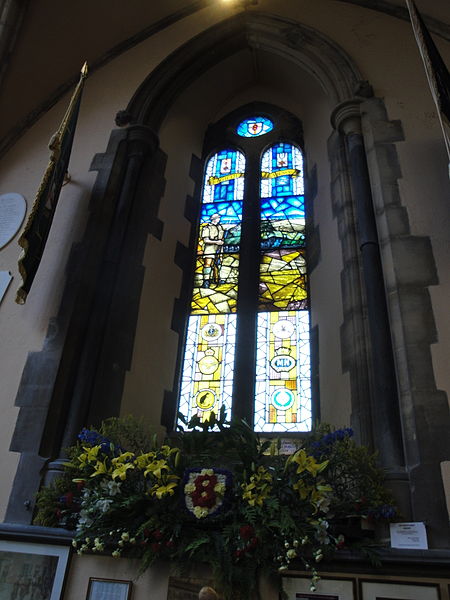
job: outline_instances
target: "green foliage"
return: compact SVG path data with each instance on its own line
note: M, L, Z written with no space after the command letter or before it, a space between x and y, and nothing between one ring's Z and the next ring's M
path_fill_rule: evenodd
M376 457L353 442L350 430L335 431L322 427L295 452L288 456L280 454L280 440L263 441L243 422L226 423L223 413L204 424L194 418L188 425L189 431L180 430L160 445L143 422L132 417L107 420L99 430L82 430L78 444L69 449L70 463L62 477L39 493L36 522L49 526L62 526L75 530L73 543L80 555L86 552L110 553L114 556L139 556L144 571L158 559L167 559L185 569L200 563L209 564L225 599L247 598L255 587L260 570L282 572L293 559L312 571L313 586L318 577L314 566L345 543L338 522L352 516L384 516L393 509L390 498L383 488L383 475L376 465Z
M67 470L64 474L57 478L48 487L42 487L38 493L36 502L37 510L35 517L35 522L47 527L61 527L69 529L73 529L76 524L76 514L73 510L79 491L76 484L72 480L71 473Z
M139 418L132 415L128 415L120 418L114 417L109 418L102 422L99 433L113 442L116 446L124 448L136 454L142 454L150 451L157 446L157 437L152 428L143 418Z

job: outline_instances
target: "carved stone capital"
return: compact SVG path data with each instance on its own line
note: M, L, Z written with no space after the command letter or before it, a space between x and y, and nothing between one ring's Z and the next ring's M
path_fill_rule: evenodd
M115 122L118 127L124 127L128 125L132 122L132 114L126 110L122 110L118 111L115 118Z
M363 99L359 98L354 98L343 102L336 106L332 113L330 118L333 128L339 132L348 135L355 133L361 134L361 120L360 105Z
M154 153L159 146L159 139L156 133L149 127L144 125L132 125L127 128L127 139L131 147L134 151L141 152L145 154Z

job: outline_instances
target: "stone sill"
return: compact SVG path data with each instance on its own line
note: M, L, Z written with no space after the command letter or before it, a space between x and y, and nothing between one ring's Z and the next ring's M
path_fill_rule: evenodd
M368 573L404 575L433 576L448 577L450 570L450 549L407 550L382 547L376 550L382 566L374 566L369 559L349 550L342 550L338 551L332 561L324 561L317 565L319 572L339 572ZM59 545L71 545L73 532L63 529L11 523L0 523L0 539L15 541L23 541L33 543L47 543ZM292 561L289 569L283 573L304 572L304 565L299 561Z

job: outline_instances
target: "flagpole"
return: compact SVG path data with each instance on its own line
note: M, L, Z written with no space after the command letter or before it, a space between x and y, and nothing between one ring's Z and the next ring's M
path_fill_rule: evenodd
M41 181L25 226L17 242L23 250L18 262L19 272L22 278L22 284L17 291L16 300L17 304L24 304L39 266L52 223L64 177L67 171L84 83L88 73L88 65L85 61L80 73L80 77L63 118L58 129L49 142L49 148L51 152L50 159Z

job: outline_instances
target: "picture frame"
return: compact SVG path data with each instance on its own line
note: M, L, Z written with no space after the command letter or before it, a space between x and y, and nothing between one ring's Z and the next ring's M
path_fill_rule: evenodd
M311 578L306 576L292 576L283 576L283 590L287 595L289 600L355 600L356 596L356 580L352 578L336 578L322 577L317 583L315 592L310 590L311 584Z
M70 546L0 540L0 598L13 597L17 600L34 596L49 600L61 600L70 554Z
M120 580L90 577L89 581L86 600L131 600L132 588L132 580Z
M439 585L431 583L423 583L408 581L384 581L365 579L359 581L360 600L440 600L440 590Z

